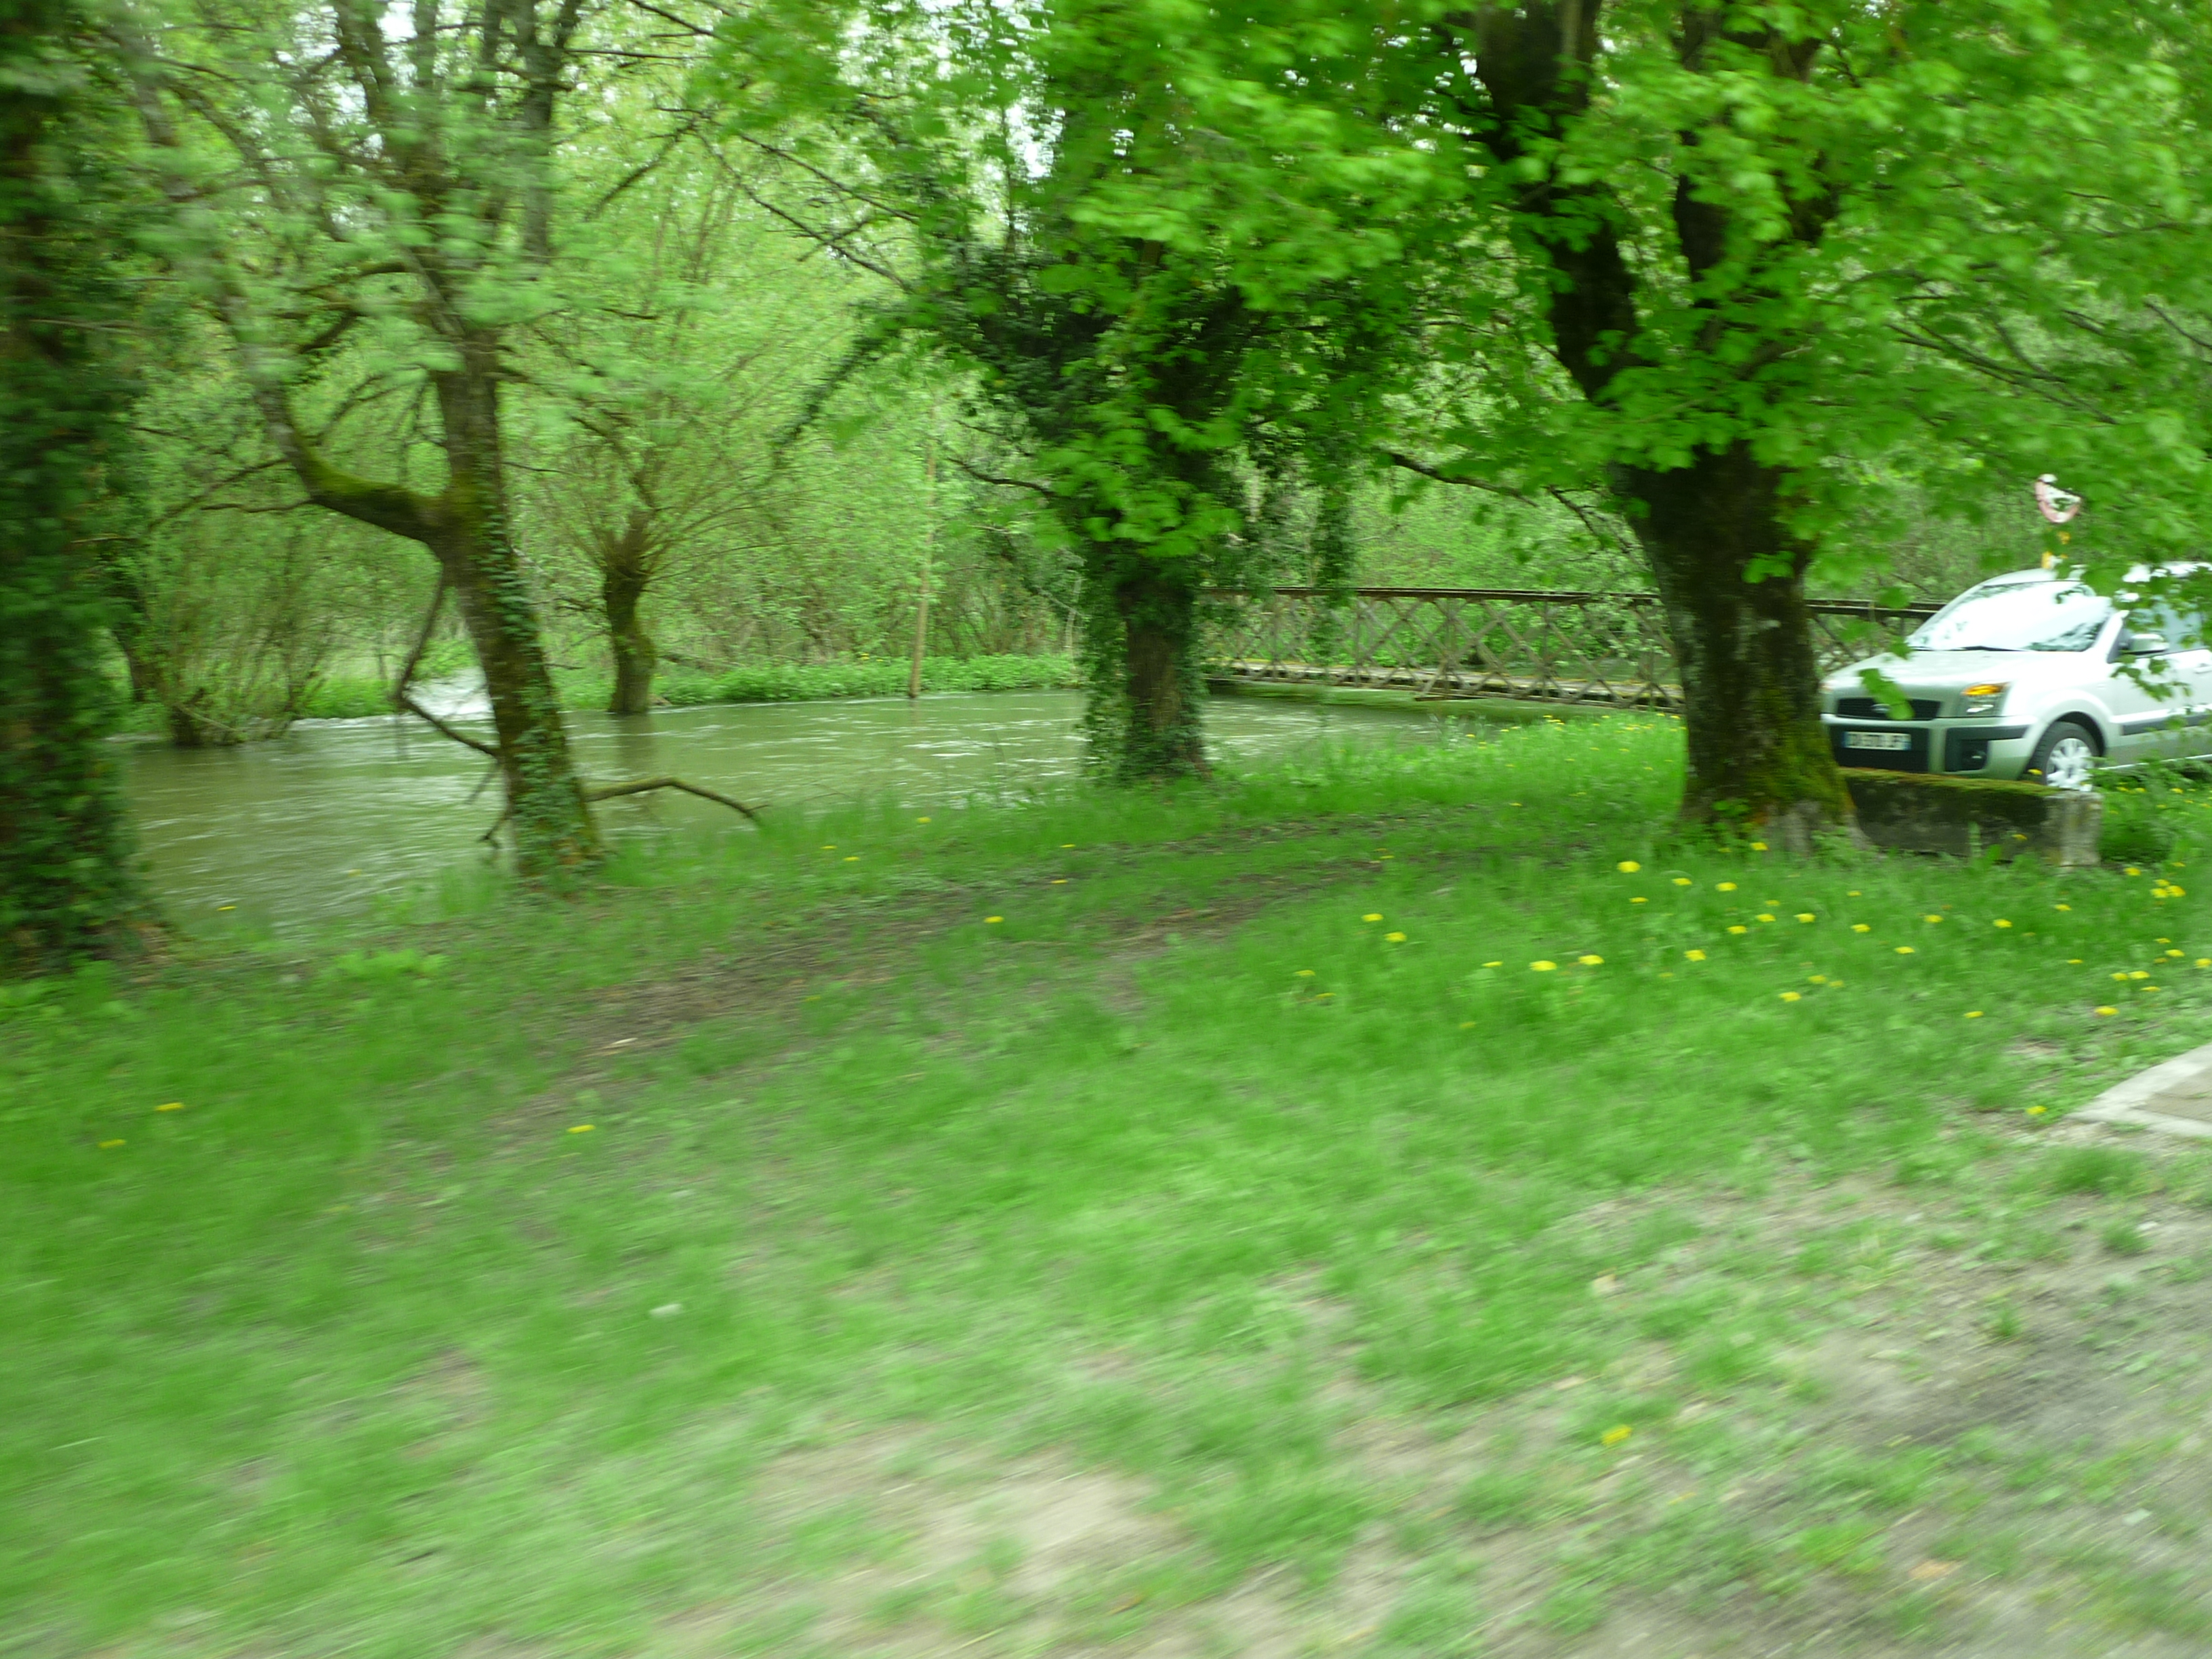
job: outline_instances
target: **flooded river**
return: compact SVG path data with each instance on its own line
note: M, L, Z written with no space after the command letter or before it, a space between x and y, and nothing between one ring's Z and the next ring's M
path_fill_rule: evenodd
M483 760L410 720L304 722L283 739L226 750L185 751L151 744L133 745L127 769L129 795L155 892L171 917L191 929L234 920L285 930L372 910L380 898L422 888L442 872L483 862L477 840L500 808ZM569 724L581 769L594 782L672 774L749 802L815 807L867 797L917 807L1031 793L1073 781L1081 768L1075 692L933 695L914 704L897 699L703 707L628 718L577 713ZM1221 762L1248 766L1343 742L1428 743L1468 722L1413 711L1222 697L1207 705L1209 740ZM600 805L604 827L617 838L694 823L744 829L726 809L667 793ZM485 732L464 687L447 695L446 708L463 728Z

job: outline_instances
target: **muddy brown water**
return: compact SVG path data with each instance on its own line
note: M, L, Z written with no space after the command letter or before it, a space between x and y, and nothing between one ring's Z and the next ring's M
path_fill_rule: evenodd
M500 805L483 760L409 719L304 722L282 739L226 750L185 751L155 744L133 744L126 769L128 792L154 894L172 920L196 933L242 925L287 932L362 915L485 861L478 840ZM582 770L595 782L672 774L750 802L822 806L864 799L951 809L974 799L1024 797L1070 785L1080 775L1079 696L1054 691L694 708L624 718L580 712L568 724ZM1216 698L1207 707L1209 743L1222 763L1249 767L1344 743L1424 744L1480 727L1480 716L1261 699ZM665 793L602 805L602 824L616 839L697 825L747 833L725 807ZM489 730L469 687L442 688L439 712L469 731Z

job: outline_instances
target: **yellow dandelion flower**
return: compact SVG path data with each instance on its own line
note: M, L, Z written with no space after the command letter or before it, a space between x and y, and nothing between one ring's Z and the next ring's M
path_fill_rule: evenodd
M2055 904L2054 908L2059 911L2070 911L2072 906L2063 903Z
M1405 933L1394 931L1385 935L1387 941L1395 943L1405 942L1407 937Z
M1383 918L1381 913L1366 913L1360 919L1365 922L1373 922L1382 921Z
M1822 975L1814 975L1808 977L1808 982L1817 985L1823 985L1828 982L1826 976Z
M1004 919L1001 915L994 915L988 916L984 919L986 925L994 925L1001 923Z
M1301 977L1315 977L1316 970L1309 969L1296 970L1295 976Z
M1897 954L1915 954L1914 947L1907 945L1901 945L1894 948Z
M2117 1011L2115 1007L2109 1006L2100 1006L2095 1008L2094 1012L2100 1016L2109 1016L2116 1014Z
M1717 890L1726 892L1737 890L1737 884L1731 882L1723 882L1717 884Z
M102 1141L99 1143L100 1149L106 1150L121 1147L127 1144L125 1140L121 1139L113 1139Z
M1541 972L1553 971L1557 966L1556 963L1549 960L1540 960L1530 963L1532 971Z
M1851 931L1863 934L1870 931L1869 924L1851 924Z
M842 860L848 862L859 861L859 855L846 855Z
M1634 896L1629 901L1632 904L1643 904L1648 902L1645 897L1640 896Z
M2148 980L2149 976L2147 970L2130 970L2126 976L2132 981Z
M2185 890L2179 887L2169 884L2167 890L2168 896L2177 897L2185 896Z
M2069 965L2083 965L2083 959L2078 958L2067 959Z
M180 1102L173 1102L158 1105L155 1109L157 1112L172 1112L184 1109L184 1103Z
M1967 1018L1978 1018L1984 1017L1982 1010L1968 1011L1964 1017Z
M836 850L836 844L826 844L822 847L821 850L830 851L830 850Z
M1706 954L1704 951L1697 949L1690 949L1684 953L1686 960L1696 962L1701 962L1707 959Z
M1601 956L1592 954L1584 954L1578 957L1579 963L1583 965L1589 966L1602 965L1604 960Z
M1690 886L1693 884L1691 878L1680 877L1673 878L1673 884L1679 886Z
M1638 861L1632 860L1626 860L1619 862L1616 866L1618 872L1624 873L1634 873L1639 872L1642 866Z
M2142 872L2137 866L2127 866L2124 872L2124 875L2130 878L2141 876Z
M1931 924L1941 923L1944 919L1940 914L1927 914L1923 915L1923 921Z
M927 816L917 817L915 821L921 824L927 824L933 822L933 817Z
M2035 1105L2026 1109L2027 1115L2032 1116L2041 1116L2046 1115L2048 1109L2042 1105ZM2099 1012L2109 1012L2101 1010Z
M2179 949L2170 949L2164 953L2169 958L2181 958L2186 954Z
M1786 1002L1795 1002L1802 1000L1802 994L1794 990L1779 993L1779 999Z
M1060 850L1072 850L1078 845L1075 843L1064 843L1060 845Z
M1732 935L1742 935L1747 933L1747 927L1741 925L1730 925L1726 931Z
M570 1127L567 1132L572 1134L578 1134L593 1132L595 1125L587 1123Z
M1815 914L1808 912L1796 913L1796 920L1802 923L1810 924L1816 920Z
M1502 960L1486 961L1482 965L1486 968L1492 968L1502 966Z
M1776 919L1772 914L1762 913L1755 916L1757 921L1763 923L1772 923Z
M1605 1431L1601 1437L1601 1444L1609 1448L1618 1445L1626 1441L1632 1437L1632 1430L1630 1425L1621 1425Z
M1764 852L1768 850L1768 844L1761 841L1754 841L1749 844L1753 851Z
M2010 921L2003 919L1997 919L1992 923L1995 927L2002 929L2009 929L2014 926Z

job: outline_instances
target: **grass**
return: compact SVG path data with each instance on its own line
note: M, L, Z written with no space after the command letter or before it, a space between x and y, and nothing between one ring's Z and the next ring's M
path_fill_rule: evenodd
M670 707L903 696L910 667L904 659L863 658L854 661L822 664L749 665L716 673L665 669L655 679L656 695ZM1073 659L1061 656L992 655L964 659L926 658L922 687L928 692L997 691L1066 688L1079 683ZM317 680L302 701L298 718L344 720L392 714L390 684L373 676L338 676ZM612 689L611 676L594 671L560 671L554 677L564 708L577 710L604 710ZM158 703L125 704L118 729L137 736L167 732L167 714ZM450 654L440 672L456 672L469 665Z
M2152 1149L2045 1143L2069 1104L2212 1033L2212 955L2183 813L2159 866L2075 874L1922 860L1810 860L1668 839L1680 738L1666 721L1619 719L1403 753L1338 757L1210 788L919 815L873 808L629 853L583 898L532 902L471 882L312 951L244 932L134 979L100 971L0 1004L0 1608L22 1654L854 1653L916 1635L978 1654L1240 1629L1264 1602L1321 1652L1558 1652L1636 1607L1695 1635L1903 1615L1972 1626L1961 1585L2025 1570L2078 1607L2087 1654L2121 1630L2196 1637L2206 1613L2190 1544L2106 1513L2203 1514L2206 1458L2178 1426L2203 1411L2211 1170ZM1945 1526L2014 1554L1906 1579ZM2063 1421L2014 1394L2023 1366L2111 1409ZM2134 1553L2076 1559L2067 1528L2097 1524Z

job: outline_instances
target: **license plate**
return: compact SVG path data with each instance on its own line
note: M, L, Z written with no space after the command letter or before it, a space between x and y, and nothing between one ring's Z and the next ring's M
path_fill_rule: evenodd
M1909 733L1854 731L1844 733L1844 746L1849 749L1866 750L1897 751L1910 750L1912 738Z

